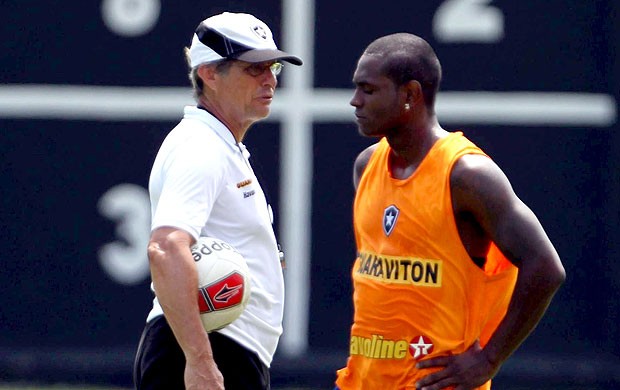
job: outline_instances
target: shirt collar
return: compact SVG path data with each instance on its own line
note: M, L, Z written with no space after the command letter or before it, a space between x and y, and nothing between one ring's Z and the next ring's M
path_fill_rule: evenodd
M194 106L185 106L184 112L186 119L191 117L199 119L209 125L221 139L222 139L232 148L236 151L241 151L246 158L250 158L250 154L245 145L241 142L237 143L235 138L230 130L216 117L208 111Z

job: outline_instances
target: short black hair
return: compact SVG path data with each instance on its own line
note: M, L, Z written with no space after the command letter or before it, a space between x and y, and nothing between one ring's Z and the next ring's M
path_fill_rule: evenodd
M425 103L428 108L433 109L441 81L442 75L441 65L435 52L428 42L418 36L408 33L396 33L376 39L364 50L364 55L376 56L383 59L382 72L398 86L403 85L412 80L416 80L421 84Z

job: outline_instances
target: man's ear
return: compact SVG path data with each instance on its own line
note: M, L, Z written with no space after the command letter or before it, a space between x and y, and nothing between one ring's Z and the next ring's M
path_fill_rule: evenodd
M215 70L215 66L204 65L200 65L197 72L198 75L202 80L205 86L206 86L213 90L216 90L216 76L217 74Z
M416 80L411 80L403 85L405 96L405 103L409 104L413 107L420 104L424 104L424 100L422 88L420 83Z

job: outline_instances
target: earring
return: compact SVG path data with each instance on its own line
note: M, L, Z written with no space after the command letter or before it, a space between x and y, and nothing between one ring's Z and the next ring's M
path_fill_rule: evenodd
M404 105L404 109L408 111L409 109L410 111L410 107L409 103L407 103Z

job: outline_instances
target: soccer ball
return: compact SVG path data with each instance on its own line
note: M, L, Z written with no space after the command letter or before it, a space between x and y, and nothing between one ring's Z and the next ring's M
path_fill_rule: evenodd
M244 257L229 244L219 239L211 237L200 237L195 245L190 248L197 267L198 275L198 301L201 319L205 330L209 332L220 329L228 325L239 317L249 302L251 285L249 271Z

